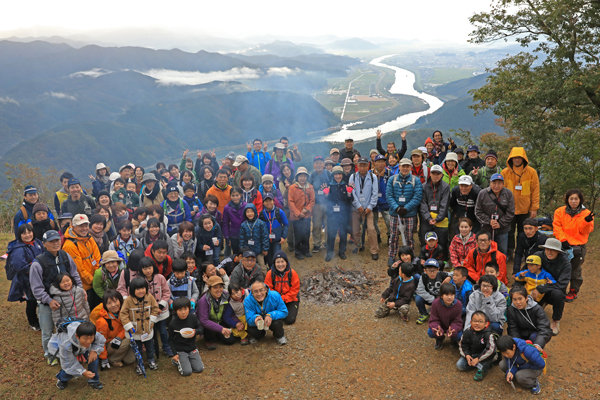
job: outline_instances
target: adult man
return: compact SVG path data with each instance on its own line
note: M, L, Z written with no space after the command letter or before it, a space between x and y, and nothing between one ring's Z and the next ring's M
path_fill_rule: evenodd
M361 157L358 161L358 172L352 175L349 180L349 185L354 187L353 194L352 211L352 230L355 241L355 247L352 253L358 253L358 240L360 237L360 228L362 223L362 219L366 217L367 225L367 232L372 260L378 260L378 247L376 230L374 226L373 209L377 206L378 196L378 188L379 184L373 173L369 173L369 160L365 157Z
M72 276L78 286L83 286L77 270L77 266L71 256L61 249L61 237L57 231L51 230L45 233L43 238L44 252L37 257L32 263L30 268L29 275L31 290L38 303L38 316L40 324L42 337L42 344L44 352L44 357L48 358L48 343L54 330L54 325L52 317L52 311L59 308L60 304L50 296L50 286L59 273L66 273ZM48 359L48 364L57 365L57 359L52 362Z
M251 295L246 297L244 301L244 306L249 335L256 341L261 339L265 336L268 329L271 330L279 345L284 345L288 342L284 335L284 320L288 314L287 308L279 293L269 289L262 280L257 280L253 282L250 288Z
M402 146L399 152L394 142L389 142L387 145L387 151L384 151L381 142L382 134L380 130L377 130L376 135L377 133L376 145L377 143L377 149L381 155L382 155L387 159L390 154L397 154L397 159L402 159L407 151L407 144L406 139L407 131L403 131L401 134L402 142Z
M95 201L90 197L82 193L82 188L80 182L77 178L71 178L68 183L68 188L69 196L62 204L61 209L61 213L70 213L73 215L80 214L84 214L90 217L96 207Z
M72 174L68 172L63 172L59 178L62 186L60 190L55 193L53 203L54 201L55 212L56 210L57 215L61 215L61 207L63 203L68 197L69 194L68 189L68 183L70 179L75 178Z
M506 188L512 192L515 200L515 216L511 224L508 236L508 255L510 260L515 249L515 229L519 233L523 232L523 222L527 217L536 218L539 207L539 196L540 192L538 175L535 169L529 166L527 156L524 148L520 147L513 147L507 161L507 167L502 171L506 184Z
M464 261L463 265L468 271L468 277L471 282L474 283L478 282L481 276L485 275L485 265L489 262L496 262L499 267L499 272L498 279L502 281L503 283L508 284L507 279L506 256L499 251L496 242L492 241L490 233L486 231L482 230L476 234L477 248L471 250Z
M420 179L411 174L411 161L405 158L400 161L399 173L388 180L388 185L386 189L386 198L390 208L390 229L391 233L389 238L388 265L392 264L398 252L400 227L400 223L404 229L403 236L403 242L414 249L413 235L416 224L416 217L421 202L423 189Z
M460 147L458 147L453 151L456 153L459 164L462 169L464 169L464 167L463 165L469 160L465 160L464 155L464 149Z
M157 266L159 274L163 275L168 281L172 273L172 258L168 254L168 250L169 246L166 240L158 240L146 248L144 252L144 256L152 258L152 259Z
M315 205L313 209L312 225L313 247L312 252L316 253L322 248L322 227L326 225L326 209L327 199L323 191L323 189L331 182L331 174L325 170L325 164L322 156L315 156L313 163L314 170L309 177L308 181L313 187L316 193L315 198ZM326 233L323 237L327 237Z
M442 167L438 165L433 165L430 171L431 181L423 185L423 194L420 206L420 217L421 221L420 234L421 243L425 243L425 234L432 231L436 233L438 238L438 243L443 247L445 257L448 251L448 206L450 195L450 188L448 184L442 181L443 173Z
M474 183L483 189L489 187L490 177L496 173L500 174L502 170L497 164L497 155L494 150L490 149L487 153L485 157L485 167L481 168L475 168L471 170L470 175L473 179Z
M467 152L468 159L461 165L467 175L475 168L481 168L485 166L485 162L479 157L480 151L477 145L472 145L468 147Z
M418 149L414 149L411 153L411 159L412 163L411 174L419 178L422 184L423 184L427 181L429 172L428 168L423 162L424 159L422 150Z
M32 185L28 185L24 187L23 200L21 207L15 214L13 222L15 234L15 238L18 239L17 234L17 230L20 225L33 217L33 208L39 200L39 195L37 189Z
M296 173L296 182L289 187L288 192L288 203L290 211L290 218L293 222L295 255L297 259L301 260L307 257L313 257L309 251L309 247L311 220L313 209L315 205L315 192L314 188L308 181L308 173L305 167L299 167Z
M241 176L246 172L250 172L254 176L254 180L255 184L259 184L262 180L262 176L258 169L252 165L250 165L248 159L242 155L238 155L234 163L233 162L233 167L237 168L234 178L234 186L241 187L241 182L240 184Z
M491 233L493 241L497 242L499 251L507 256L508 233L515 211L515 205L513 195L508 189L504 188L504 179L502 175L498 174L494 174L491 178L490 187L485 189L481 190L477 198L475 209L475 215L484 230Z
M334 166L340 165L340 153L339 149L336 148L332 148L330 151L330 157L332 161Z
M473 184L473 181L471 177L466 175L459 178L459 185L451 190L451 195L449 203L449 207L451 211L451 222L449 234L450 238L459 233L458 226L458 220L464 217L469 218L473 224L472 232L478 232L480 228L480 225L475 215L475 207L478 195L481 189Z
M222 168L217 171L215 183L213 185L207 192L207 195L214 195L218 200L218 210L223 214L225 205L229 203L230 199L231 187L228 183L228 174L226 168Z
M556 282L551 284L546 284L538 286L530 295L535 299L539 293L544 294L541 304L551 304L553 308L551 327L554 336L558 335L560 330L560 322L564 309L566 290L571 278L571 264L565 253L562 250L561 242L557 239L549 238L544 245L539 246L545 250L534 254L541 258L542 262L542 268L553 276Z
M241 263L237 265L231 273L230 284L234 284L238 285L242 288L249 288L256 280L263 281L264 279L264 275L259 265L256 261L256 256L254 252L250 250L243 251Z
M120 167L119 172L121 176L122 179L126 181L124 182L128 182L131 177L133 177L133 168L128 164L127 164Z
M390 171L386 167L386 161L385 157L381 155L377 155L375 158L373 172L376 176L378 180L378 194L377 205L373 211L374 215L374 224L377 234L378 243L381 243L381 233L378 225L380 214L383 219L386 226L386 232L387 238L389 241L390 233L390 220L389 205L387 202L386 193L388 180L390 179L391 175Z
M278 182L279 177L281 173L281 168L284 163L288 163L293 171L294 167L293 162L290 158L285 155L286 147L281 143L277 143L274 147L274 153L273 157L266 165L265 169L265 173L268 174L273 175L275 182Z
M280 143L284 146L285 153L287 158L293 162L300 162L302 161L302 157L298 150L298 148L297 144L294 144L292 150L289 150L289 139L285 136L280 139Z
M156 177L153 173L146 173L143 175L142 182L143 188L141 192L140 199L140 204L145 207L148 207L155 204L160 204L164 199L162 191L160 186Z
M354 141L352 137L347 137L345 140L345 146L344 148L340 150L340 159L349 158L350 160L354 160L354 155L359 154L358 150L354 149L353 147Z
M250 143L246 143L248 152L246 156L249 161L251 165L258 169L261 174L265 174L265 170L266 164L271 158L270 152L268 154L267 148L268 142L265 142L264 147L261 139L256 138L253 142L252 147L251 147ZM254 150L251 150L253 146Z
M548 238L549 237L538 232L538 223L536 219L532 218L527 218L524 222L524 232L518 234L515 254L514 255L513 274L517 274L521 269L521 262L527 259L527 257L543 250L541 246L545 244Z

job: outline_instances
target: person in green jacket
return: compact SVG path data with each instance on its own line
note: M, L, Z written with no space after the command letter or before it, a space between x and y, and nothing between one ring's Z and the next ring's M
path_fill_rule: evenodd
M443 173L443 181L449 184L451 190L458 185L459 177L466 175L459 165L458 158L455 152L448 152L446 158L442 164L444 172Z
M497 166L497 160L498 162L496 151L490 149L487 153L485 157L485 167L475 169L470 172L470 175L473 179L474 183L483 189L489 187L490 183L490 179L492 175L498 173L499 175L502 171L502 167Z
M192 159L187 157L187 155L189 151L189 149L187 149L183 152L183 156L180 162L179 168L180 172L186 170L191 171L194 176L194 182L198 182L194 166L194 163Z
M92 286L96 294L102 299L105 291L111 289L117 290L121 274L124 267L123 259L119 257L118 253L113 250L107 250L102 256L100 263L101 267L96 270L93 277Z
M136 182L127 182L124 187L122 187L113 193L112 198L113 203L121 202L126 205L128 209L135 209L139 207L140 201L139 196L136 192Z

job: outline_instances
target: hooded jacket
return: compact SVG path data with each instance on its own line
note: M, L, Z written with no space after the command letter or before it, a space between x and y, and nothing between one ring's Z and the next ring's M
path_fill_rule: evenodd
M449 307L443 302L442 298L438 298L433 301L430 312L429 327L431 330L439 328L445 333L451 328L453 331L452 338L455 338L458 333L463 330L462 311L462 306L461 302L455 299Z
M416 283L414 278L412 277L404 282L399 276L392 280L389 287L382 293L381 297L387 300L385 302L394 302L396 309L404 305L408 305L412 301L416 288Z
M107 359L108 355L106 347L106 344L110 342L117 337L121 339L125 339L125 331L122 322L118 317L102 308L99 312L99 315L95 323L98 334L99 332L105 339L105 345L103 351L99 355L99 359Z
M282 273L277 270L274 265L271 268L267 273L264 283L271 289L279 293L284 303L290 303L288 302L298 301L298 297L300 288L300 281L297 272L291 268L289 261L285 252L280 250L275 254L274 259L281 258L285 260L287 265L285 270Z
M286 318L288 314L288 310L280 294L277 292L266 287L267 291L266 295L262 303L262 306L258 303L252 294L244 299L244 306L246 317L246 321L249 326L256 327L256 319L259 315L264 319L267 315L270 316L273 321Z
M527 259L527 257L543 250L540 246L544 245L549 237L537 231L532 238L528 238L523 231L517 235L516 248L514 256L513 271L513 275L518 273L521 269L522 262ZM554 232L556 236L556 229Z
M568 241L570 245L582 245L587 244L589 235L594 229L594 219L590 222L585 221L585 217L591 214L590 210L589 210L583 206L581 212L579 212L573 216L569 215L566 211L566 205L557 209L554 214L553 227L554 236L562 242Z
M270 244L281 242L281 238L286 239L288 235L289 223L287 218L283 210L274 206L272 210L267 210L265 206L260 214L260 219L265 222L267 231L271 235L275 235L274 239L269 237Z
M92 288L94 273L101 266L99 264L101 257L98 247L94 239L89 234L85 237L80 237L74 232L73 227L70 227L65 234L65 241L63 245L63 250L71 256L77 267L81 281L85 290L88 290Z
M531 273L528 269L524 269L524 270L517 273L514 276L515 281L524 282L524 285L528 293L529 294L539 286L547 284L555 283L555 280L551 274L542 269L537 274ZM533 300L540 302L545 294L540 293L538 297Z
M403 218L407 218L416 217L421 201L423 194L423 187L419 178L416 177L411 174L404 176L400 174L392 176L388 181L386 192L386 199L389 206L390 215L395 217L398 216L397 211L400 206L404 208L408 211Z
M475 215L482 228L490 233L494 231L490 225L492 215L498 215L498 222L500 227L494 232L500 234L506 233L509 231L511 223L515 215L515 204L513 195L508 189L502 188L498 196L497 197L490 187L479 191L475 208ZM495 198L502 206L506 208L506 214L494 201Z
M539 200L540 192L539 179L536 170L528 165L528 159L524 147L513 147L507 161L507 167L502 172L505 182L505 187L513 193L515 205L515 214L520 215L529 213L529 211L535 211L539 209ZM521 167L514 167L512 159L516 157L522 157L524 161Z
M466 242L463 242L462 238L460 234L454 236L450 244L449 249L450 260L453 267L463 266L466 259L471 251L477 248L476 235L471 232Z
M264 251L268 251L270 247L269 233L265 222L258 218L259 216L254 204L247 204L244 208L244 221L240 228L240 248L248 248L255 252L257 256ZM246 215L246 210L250 209L254 211L254 217L250 220Z
M6 262L7 278L11 280L11 284L8 297L8 301L14 302L23 300L25 295L28 300L35 300L31 289L29 277L30 267L32 263L38 255L42 254L44 250L42 242L38 239L34 239L33 244L27 244L19 240L14 240L9 243L7 252L8 256ZM9 273L14 275L11 279Z
M76 334L77 327L82 323L74 322L67 325L67 332L63 332L54 334L48 343L49 351L53 354L57 352L59 357L62 370L69 375L79 377L89 369L83 367L78 360L78 356L84 355L86 352L91 351L101 354L104 348L105 342L105 338L97 331L94 340L88 349L83 347L79 341Z
M140 341L143 334L148 334L148 341L153 338L154 331L153 326L158 320L158 316L161 311L154 297L151 294L147 293L141 300L134 296L130 296L125 299L119 315L122 324L125 331L128 331L134 328L136 332L132 334L134 339Z
M230 284L236 284L245 289L250 287L251 284L256 280L264 280L264 276L260 266L256 263L250 272L244 268L242 263L240 262L234 269L230 277Z
M160 310L161 310L157 317L157 322L167 319L169 316L169 301L171 297L171 293L170 288L165 278L162 274L158 273L159 274L154 274L151 282L146 279L149 287L147 292L154 297L158 305Z
M243 202L247 204L252 203L258 211L258 212L262 211L263 205L263 200L262 195L257 189L253 188L249 191L245 191L247 190L242 189L242 196L241 198Z
M478 331L474 331L472 328L464 330L459 345L459 350L462 357L470 356L473 358L478 358L480 362L491 358L495 358L497 350L494 335L488 323L485 329Z
M513 337L528 340L533 333L539 334L533 342L543 347L552 337L552 333L549 319L542 307L540 306L529 296L527 299L527 304L525 310L517 309L512 303L507 309L507 334Z
M306 189L301 188L298 182L296 182L289 187L288 192L288 201L290 212L290 216L292 221L309 218L312 216L312 211L315 204L315 191L312 185L307 180ZM302 214L303 209L309 210L306 216Z
M61 305L58 309L52 311L52 318L55 327L60 318L71 317L81 318L85 320L89 320L90 310L85 292L80 286L74 286L68 291L64 291L52 285L50 288L50 296Z
M346 221L347 214L353 200L352 191L354 189L347 185L343 180L338 183L332 179L328 186L324 191L327 196L327 202L326 211L329 218L335 216L341 216L344 221ZM339 211L335 211L333 207L339 207Z
M473 292L473 286L469 280L465 280L462 286L459 288L453 279L450 283L455 287L456 291L456 299L460 301L462 305L462 312L466 314L467 305L468 305L470 297Z
M249 163L257 169L264 176L266 165L271 158L270 153L263 150L257 152L254 148L252 151L247 151L246 157L249 161Z
M16 212L13 221L14 221L13 226L14 227L15 239L19 239L17 236L17 231L18 227L26 221L33 218L33 207L36 205L23 200L21 208ZM23 210L24 208L27 215L24 215ZM50 213L49 216L50 219Z
M354 189L352 192L353 198L352 207L353 211L358 211L360 208L372 210L377 206L378 196L379 180L371 171L367 171L363 178L359 172L354 173L349 180L350 185L354 184Z
M507 284L506 256L499 251L496 242L492 241L490 243L490 247L487 252L483 253L477 247L470 251L466 259L464 260L463 265L468 270L470 279L474 282L478 282L480 277L485 274L485 266L488 262L493 261L497 262L499 266L499 274L498 279L504 283Z
M229 201L229 204L226 205L223 214L223 224L222 229L223 233L223 237L228 240L232 238L239 238L241 226L245 218L244 213L245 208L246 204L242 201L236 205L233 201Z
M555 259L549 260L544 251L534 254L541 258L542 262L542 268L554 278L555 282L553 283L548 283L536 287L539 293L544 293L556 289L566 293L567 286L570 282L572 269L570 261L564 253L559 253Z
M428 223L429 220L434 219L437 227L446 228L448 227L448 208L450 196L450 186L445 182L441 180L436 184L435 184L430 180L423 185L423 194L420 206L420 213L423 221Z
M464 170L458 164L455 169L451 173L446 166L446 161L444 160L442 167L444 171L442 180L449 185L451 190L457 186L458 186L458 181L460 177L466 175Z
M465 329L469 328L472 315L475 311L483 311L488 317L490 322L496 322L503 326L506 321L506 300L502 293L495 288L490 297L486 298L480 290L479 285L475 285L474 290L469 299L469 302L467 306L467 314L465 324Z

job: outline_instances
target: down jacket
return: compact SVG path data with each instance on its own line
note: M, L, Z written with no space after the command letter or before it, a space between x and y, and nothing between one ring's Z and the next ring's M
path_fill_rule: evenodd
M57 309L52 311L52 318L55 326L59 319L67 317L75 317L87 320L89 319L90 311L89 305L87 301L85 291L80 287L74 285L70 291L65 291L58 289L53 284L50 288L50 294L53 300L56 300L61 306Z
M513 193L515 205L515 214L520 215L529 213L529 211L534 211L539 209L539 204L540 188L538 175L535 169L528 165L528 159L524 148L520 147L513 147L507 161L507 167L502 172L505 182L505 187ZM516 157L522 157L524 160L522 167L514 167L512 159ZM516 188L520 186L520 191Z
M240 248L249 248L258 256L264 251L269 251L270 246L269 233L265 222L258 218L258 213L253 203L248 203L244 209L244 221L241 226L240 231ZM251 209L254 211L254 218L250 220L246 217L246 210Z
M256 300L253 295L248 295L244 301L244 306L247 325L255 327L256 325L256 318L261 315L263 319L268 315L275 321L276 320L285 319L288 314L288 310L280 294L277 292L266 287L267 291L266 296L261 306Z
M398 216L397 209L400 207L404 207L407 211L403 218L415 217L419 209L423 193L423 187L419 178L409 174L405 176L398 174L391 177L388 181L386 192L386 199L389 206L390 214L395 217Z

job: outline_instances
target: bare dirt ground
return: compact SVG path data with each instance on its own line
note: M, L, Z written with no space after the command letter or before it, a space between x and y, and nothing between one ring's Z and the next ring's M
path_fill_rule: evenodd
M363 269L375 280L374 290L369 299L350 304L330 306L302 301L297 323L285 329L289 345L278 347L271 335L254 345L242 347L238 344L218 347L216 351L206 351L202 340L197 341L206 371L188 378L180 377L164 355L159 359L159 371L149 371L147 380L137 376L131 366L101 372L101 381L106 385L103 391L94 391L81 379L72 382L64 392L55 387L55 375L60 368L47 366L42 357L40 334L29 329L24 312L24 304L3 302L0 318L0 399L75 399L135 398L142 399L167 397L211 399L215 398L260 399L448 399L518 399L531 397L530 392L517 387L517 393L504 381L502 372L495 366L482 382L473 381L473 372L461 373L454 367L460 353L446 345L442 351L433 350L433 340L426 336L426 326L416 325L417 311L412 306L409 323L403 323L397 315L378 320L372 316L381 293L390 280L386 274L387 246L381 246L379 261L371 261L369 254L350 255L345 262L336 258L325 264L323 250L312 258L301 261L289 257L301 278L324 267L338 265L345 269ZM598 236L593 235L588 250L588 258L584 266L585 282L579 298L566 306L560 334L547 345L548 358L548 373L540 378L542 392L539 398L554 399L600 399L600 351L597 346L600 340L599 277L600 261ZM9 284L3 273L0 282L0 298L6 300ZM0 240L5 246L11 235L1 235Z

